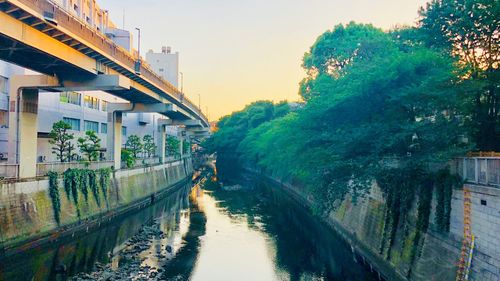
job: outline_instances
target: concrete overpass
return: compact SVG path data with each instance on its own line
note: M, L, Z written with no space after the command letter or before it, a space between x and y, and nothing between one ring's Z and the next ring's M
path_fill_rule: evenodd
M42 73L48 77L18 77L11 85L10 96L9 153L9 162L19 164L19 177L34 176L36 163L36 135L38 91L101 90L131 102L134 112L158 112L179 123L197 122L198 131L208 130L209 124L205 115L174 86L156 74L138 58L116 44L100 32L49 0L0 0L0 59ZM121 129L121 112L130 110L115 109L109 112L109 128L113 128L110 135L119 137L118 127ZM120 143L113 137L114 148L109 155L119 164Z

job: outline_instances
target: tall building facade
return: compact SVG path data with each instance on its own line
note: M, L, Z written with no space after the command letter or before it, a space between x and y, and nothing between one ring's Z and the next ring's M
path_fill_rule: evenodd
M146 54L146 59L147 63L151 66L154 71L177 88L179 88L179 52L172 53L171 47L162 47L161 53L156 53L152 50L149 50Z

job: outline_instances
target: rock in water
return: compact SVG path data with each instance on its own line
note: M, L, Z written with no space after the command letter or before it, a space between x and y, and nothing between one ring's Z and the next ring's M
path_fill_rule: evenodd
M57 265L54 270L57 273L65 273L67 272L67 268L65 264L61 263L62 264Z
M172 247L169 245L166 246L166 250L168 253L172 253Z

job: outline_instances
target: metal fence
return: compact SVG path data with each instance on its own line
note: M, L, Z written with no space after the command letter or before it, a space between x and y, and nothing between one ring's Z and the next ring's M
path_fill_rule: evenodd
M103 168L109 168L114 165L114 161L101 161L99 162L92 162L88 163L76 162L66 162L60 163L62 162L39 163L37 165L37 176L45 176L49 172L55 172L62 173L68 169L85 169L83 168L95 170Z
M3 178L10 179L19 177L18 176L18 165L16 164L6 164L2 163L1 165L0 163L0 177Z
M457 171L462 177L466 182L480 184L495 186L496 187L500 187L500 157L471 157L469 158L462 158L458 160L457 165L458 163Z

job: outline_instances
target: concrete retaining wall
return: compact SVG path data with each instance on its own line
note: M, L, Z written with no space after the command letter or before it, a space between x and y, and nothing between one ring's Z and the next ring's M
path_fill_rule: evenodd
M190 158L185 160L155 166L125 170L120 170L112 173L110 185L105 197L101 189L99 194L100 202L98 205L90 189L87 202L82 193L78 190L79 200L76 206L71 198L68 199L64 190L62 179L59 180L59 190L61 202L60 225L58 226L55 220L52 202L49 192L49 186L48 179L41 179L32 181L8 183L0 183L0 250L14 247L28 241L49 236L57 236L60 232L83 225L87 222L102 216L120 212L121 209L161 191L184 180L193 170ZM80 213L79 217L77 209Z
M339 207L326 218L326 222L339 232L358 253L364 256L389 280L417 280L426 281L431 280L450 281L455 280L463 236L463 190L453 190L451 206L450 233L439 233L434 223L435 211L435 197L430 218L430 227L424 238L420 254L411 266L410 261L410 254L416 216L416 205L415 203L408 219L410 227L398 230L389 260L385 260L379 253L382 240L386 207L385 201L379 188L374 184L368 195L354 203L350 198L346 198ZM467 185L472 195L472 231L476 238L477 247L474 253L470 280L485 281L500 281L500 189L492 187ZM283 188L301 198L306 202L311 203L304 190L286 183L281 183ZM408 279L408 272L411 268L411 273Z

